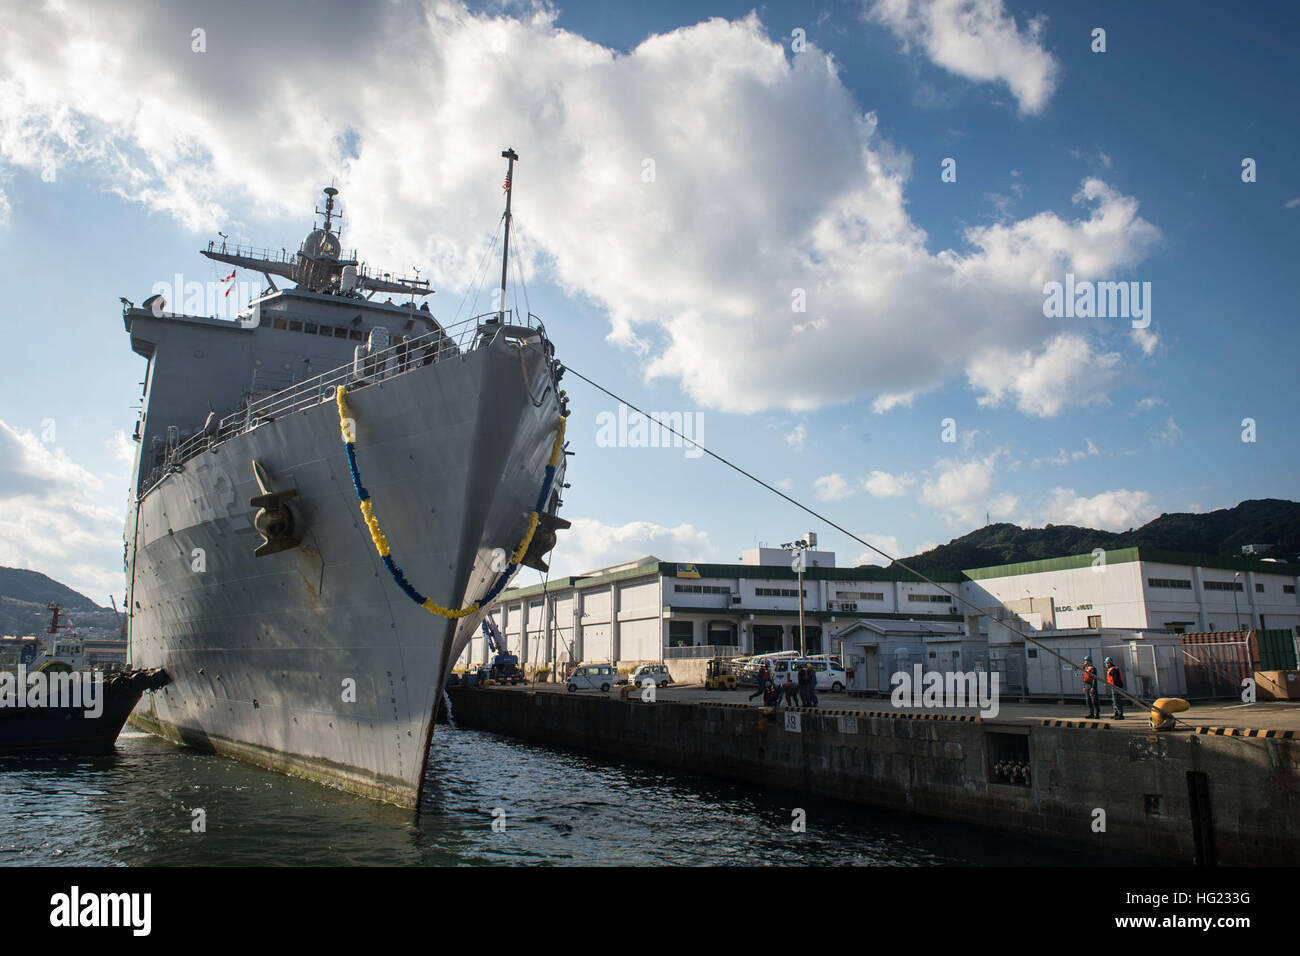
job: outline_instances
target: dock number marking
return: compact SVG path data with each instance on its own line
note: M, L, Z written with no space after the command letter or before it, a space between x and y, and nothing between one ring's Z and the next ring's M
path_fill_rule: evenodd
M784 727L786 731L797 733L801 733L801 714L787 711L784 715Z

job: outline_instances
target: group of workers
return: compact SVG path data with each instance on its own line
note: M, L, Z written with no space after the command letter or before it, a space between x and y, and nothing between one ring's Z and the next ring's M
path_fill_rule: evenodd
M773 707L779 706L783 698L787 707L793 706L816 707L819 702L816 690L816 673L812 665L807 663L801 664L796 668L797 682L791 680L790 674L787 672L784 682L778 685L774 680L768 663L763 663L758 674L758 686L754 693L750 695L749 700L762 696L764 706Z
M1089 710L1088 719L1100 719L1098 672L1090 657L1085 657L1082 677L1086 702ZM1111 718L1124 720L1122 689L1124 685L1122 673L1111 657L1106 657L1103 662L1106 669L1106 682L1110 686L1113 711Z

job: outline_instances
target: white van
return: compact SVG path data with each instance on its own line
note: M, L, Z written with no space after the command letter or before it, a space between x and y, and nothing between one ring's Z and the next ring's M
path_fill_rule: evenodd
M582 689L598 689L604 692L610 691L618 676L612 664L581 664L569 676L567 682L567 690L572 693Z
M647 680L652 680L657 687L666 687L674 683L666 663L647 663L637 667L630 676L630 682L634 687L642 688Z
M847 676L839 660L826 657L819 657L790 662L791 681L797 684L797 676L795 672L799 666L805 664L811 666L816 677L816 689L820 691L843 692L847 685Z

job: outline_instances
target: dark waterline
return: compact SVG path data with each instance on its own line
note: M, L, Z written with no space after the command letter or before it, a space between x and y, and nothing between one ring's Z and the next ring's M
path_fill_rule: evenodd
M127 728L111 756L71 758L0 758L0 864L5 865L633 865L1076 865L1086 860L972 828L635 765L613 763L469 730L441 726L434 737L425 796L418 815L224 758L188 750ZM206 833L191 832L192 810L206 812ZM792 811L806 811L806 833L791 832ZM505 832L492 831L493 814L504 810Z

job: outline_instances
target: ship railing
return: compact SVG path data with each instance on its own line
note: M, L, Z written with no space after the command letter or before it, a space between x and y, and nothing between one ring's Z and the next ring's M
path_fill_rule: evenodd
M437 328L370 353L359 347L352 362L248 402L243 408L228 414L165 451L162 464L151 472L144 486L150 488L169 473L204 451L228 439L300 410L333 400L337 387L373 383L451 358L485 345L497 335L515 338L537 333L544 337L544 327L536 314L506 310L477 315L445 328Z
M255 260L293 265L298 255L298 250L292 251L282 247L278 250L223 240L209 240L206 252ZM340 255L339 262L344 265L358 264L357 254L354 248L346 256Z

